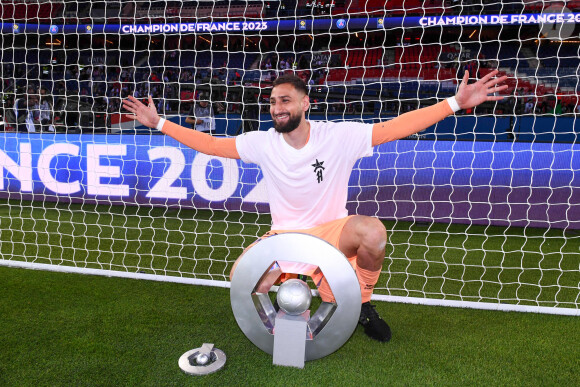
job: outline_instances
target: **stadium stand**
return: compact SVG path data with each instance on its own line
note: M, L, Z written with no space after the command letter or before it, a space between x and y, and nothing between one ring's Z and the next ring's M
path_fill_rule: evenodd
M348 46L336 44L314 53L308 41L297 40L292 50L284 51L284 41L264 35L259 39L243 38L226 40L216 36L210 41L201 36L166 37L158 41L154 38L146 49L138 49L138 37L133 50L103 50L91 48L91 55L82 55L87 48L79 41L79 50L67 50L66 56L59 47L41 46L37 49L9 48L2 52L2 87L5 92L20 92L30 86L47 88L55 98L55 107L64 107L75 94L79 102L91 110L95 106L105 106L108 113L120 111L120 99L135 93L142 97L150 93L157 99L165 99L164 109L177 112L187 110L189 103L197 98L197 84L211 84L234 86L246 83L264 87L282 71L296 71L313 87L332 87L337 90L346 85L366 85L367 92L397 95L404 101L425 98L437 93L442 96L453 94L459 78L465 69L480 78L496 67L511 78L507 81L509 94L518 97L517 108L523 112L525 103L532 101L538 114L549 112L558 101L564 106L563 113L572 113L577 105L579 45L542 45L536 41L507 41L487 40L457 44L418 43L419 37L409 30L402 45L384 45L382 32L366 32L364 36L351 37ZM157 1L151 2L93 2L91 7L78 7L78 3L54 2L27 3L19 2L3 2L0 11L3 20L37 22L44 19L63 20L67 23L75 23L87 18L93 21L105 19L111 22L167 21L176 16L185 21L235 17L252 18L280 11L292 16L307 14L318 8L317 15L339 14L347 9L353 15L360 11L366 15L382 12L384 16L462 14L477 8L478 4L468 2L399 0L390 1L386 10L383 1L307 1L301 0L254 3L217 1L210 6L202 2ZM504 2L505 9L523 10L521 2ZM540 2L526 1L525 10L538 11ZM572 9L580 8L580 1L567 1L566 6ZM359 95L355 92L341 102L347 105ZM4 107L10 109L14 99L7 98ZM237 105L241 97L235 96L229 101ZM340 103L340 99L329 98L329 104ZM106 45L105 38L93 37Z
M48 20L55 17L60 12L63 7L63 4L59 2L47 2L49 1L34 3L30 2L16 2L2 1L0 5L0 17L3 22L12 22L25 20L29 22L36 22Z

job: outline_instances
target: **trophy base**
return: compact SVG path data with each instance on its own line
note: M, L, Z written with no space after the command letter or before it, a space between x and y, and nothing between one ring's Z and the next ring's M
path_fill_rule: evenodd
M287 315L284 311L280 310L277 315L275 320L273 354L273 364L278 365L299 368L304 368L306 344L306 337L308 325L308 321L310 317L310 311L308 310L299 315Z

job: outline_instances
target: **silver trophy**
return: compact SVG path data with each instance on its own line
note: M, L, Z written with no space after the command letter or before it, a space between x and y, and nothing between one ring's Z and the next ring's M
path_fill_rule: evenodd
M342 252L324 240L307 234L297 233L284 233L261 240L245 252L239 261L232 279L230 294L232 309L236 320L243 333L259 348L273 356L273 364L303 368L305 361L314 360L330 354L338 349L349 339L357 325L361 304L360 286L353 268ZM287 280L278 289L277 300L280 310L276 311L268 294L283 273L304 275L312 278L316 285L322 276L326 279L336 302L324 302L311 314L310 308L311 292L309 286L303 281L296 279Z

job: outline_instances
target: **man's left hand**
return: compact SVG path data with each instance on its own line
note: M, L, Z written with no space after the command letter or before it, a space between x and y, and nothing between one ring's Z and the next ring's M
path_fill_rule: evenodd
M492 95L505 90L509 87L506 85L499 86L500 83L504 82L507 78L505 75L498 78L492 78L500 72L498 70L494 70L476 82L468 85L469 73L470 72L466 71L455 98L458 104L461 109L467 109L472 108L486 101L499 101L505 98L504 96Z

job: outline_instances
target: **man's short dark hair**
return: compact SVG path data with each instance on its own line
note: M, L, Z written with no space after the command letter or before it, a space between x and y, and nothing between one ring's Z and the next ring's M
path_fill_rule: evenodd
M295 75L291 74L287 74L279 77L273 82L273 87L283 84L292 84L297 91L301 91L308 96L308 89L304 81L299 77Z

